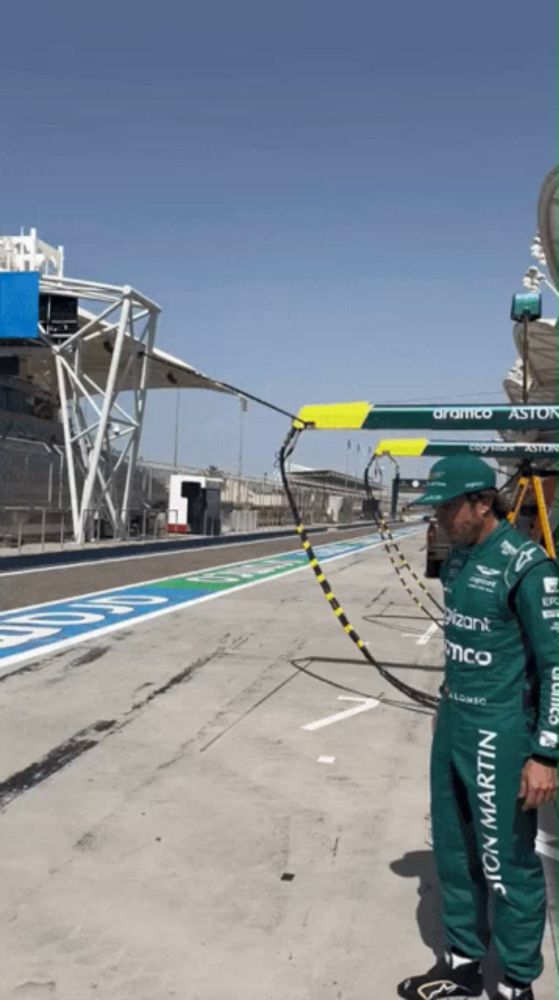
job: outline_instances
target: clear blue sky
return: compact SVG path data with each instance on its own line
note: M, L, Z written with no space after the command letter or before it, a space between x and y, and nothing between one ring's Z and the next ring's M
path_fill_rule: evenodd
M513 357L508 305L528 263L539 184L556 159L555 92L556 29L554 5L541 3L534 14L521 0L394 2L219 2L97 3L93 6L54 1L47 5L8 5L3 13L0 52L2 155L0 162L0 230L6 234L35 225L44 239L66 245L68 275L135 285L164 306L158 345L210 373L293 409L307 402L367 399L375 402L499 400L501 379ZM180 458L187 464L237 466L238 402L212 394L183 393ZM244 471L268 471L288 422L251 407L247 421ZM171 460L175 404L171 391L150 397L142 454ZM301 462L344 467L347 435L310 435L297 454Z

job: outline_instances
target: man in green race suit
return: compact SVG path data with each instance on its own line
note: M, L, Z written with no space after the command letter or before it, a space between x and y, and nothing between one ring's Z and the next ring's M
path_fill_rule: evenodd
M546 913L545 885L541 863L535 851L538 806L555 798L559 716L559 605L558 568L541 547L516 531L502 513L493 469L476 456L452 456L432 466L427 491L418 503L433 505L452 546L441 575L445 596L445 675L432 747L431 784L434 853L441 885L447 952L427 974L406 979L397 990L407 1000L433 1000L440 997L460 999L480 996L484 987L479 964L489 945L488 901L493 903L492 937L504 971L494 1000L534 1000L531 984L543 971L541 949Z

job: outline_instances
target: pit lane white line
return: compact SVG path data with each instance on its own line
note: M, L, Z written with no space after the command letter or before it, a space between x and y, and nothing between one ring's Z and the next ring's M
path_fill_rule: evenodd
M133 561L159 557L163 558L207 550L211 548L233 549L237 547L246 547L254 545L261 545L266 542L281 542L284 538L289 541L293 536L286 532L284 536L272 538L263 537L252 541L241 541L228 543L222 546L193 545L173 551L145 552L136 555L109 557L103 559L69 562L51 566L4 571L0 571L0 578L12 576L50 572L75 568L86 568L104 565L109 563L118 564Z
M20 575L50 572L81 567L85 568L112 563L133 561L152 558L174 556L185 553L202 551L213 547L209 546L192 544L191 546L174 551L147 552L128 556L108 557L104 559L63 563L58 565L16 570L0 571L0 578ZM215 548L224 548L246 547L254 545L261 545L267 542L281 542L284 538L289 541L293 537L289 531L284 534L273 538L264 537L250 541L229 542L226 546L215 546ZM404 534L415 534L418 529L413 524L399 529ZM330 529L325 528L324 534Z
M5 674L8 669L29 659L47 656L58 650L84 642L93 637L97 637L171 613L213 600L231 593L236 593L275 579L283 578L295 573L304 572L308 564L306 558L302 564L295 563L293 567L277 576L272 574L242 583L237 583L234 587L197 597L184 602L174 603L136 617L123 617L111 624L80 630L77 634L64 638L31 644L17 653L10 653L1 657L0 673ZM8 628L14 628L13 618L26 610L36 611L40 609L56 608L60 605L72 607L77 604L81 609L87 598L96 598L149 587L150 584L185 578L193 579L199 576L215 575L227 568L251 566L281 561L282 553L273 556L259 557L252 561L244 561L221 565L210 569L162 577L139 584L128 584L105 591L97 591L77 597L15 609L0 615L0 630L3 622ZM328 555L323 551L323 560L330 562L378 549L383 543L375 536L361 536L319 547L317 551L334 548L336 555ZM283 554L285 558L292 558L299 550L291 550ZM338 553L337 547L357 545L355 549L346 548Z
M300 727L304 730L309 731L315 731L370 710L377 707L380 703L377 699L371 698L365 698L350 696L338 696L339 701L361 702L352 708L315 721Z
M183 577L195 577L201 574L210 573L242 567L247 562L259 563L268 560L279 560L302 550L297 549L287 550L267 556L256 556L254 560L236 560L196 570L171 574L116 586L77 594L69 597L39 602L14 608L0 614L7 615L18 614L30 609L34 610L60 604L66 602L82 601L93 597L116 593L140 587L148 587L153 584L168 580L179 579ZM364 536L352 536L339 540L349 543L359 543ZM366 546L362 551L382 547L382 541L376 540ZM353 553L348 551L328 560L333 562L340 558L347 557ZM291 572L307 567L308 563L304 562L302 566L298 567ZM17 572L39 572L34 570ZM9 574L0 574L0 578ZM145 558L142 556L129 558ZM290 574L285 572L284 577ZM58 568L70 568L68 566ZM338 544L333 542L327 544ZM263 580L255 582L266 582ZM85 564L76 564L80 566Z

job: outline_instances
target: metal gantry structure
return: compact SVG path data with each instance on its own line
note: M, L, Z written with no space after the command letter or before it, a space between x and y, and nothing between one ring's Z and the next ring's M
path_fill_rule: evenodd
M45 277L41 282L41 290L63 293L104 306L100 312L87 317L82 310L81 317L85 322L76 333L57 344L42 331L43 339L53 353L61 408L75 542L83 543L92 527L93 514L101 505L106 510L116 537L124 536L133 474L136 466L148 388L148 369L155 340L160 307L130 286L121 287L67 279ZM109 357L103 383L94 379L88 370L85 354L96 340ZM126 411L120 398L122 385L131 388L131 404ZM85 474L80 496L77 471L79 461ZM136 372L130 387L129 373ZM121 468L126 471L124 477L117 476Z
M79 545L96 536L100 517L109 523L114 538L126 538L132 490L149 388L205 388L228 393L232 390L155 347L160 309L159 305L130 285L121 286L65 277L63 250L40 241L34 229L30 234L17 237L0 237L0 271L38 272L41 301L72 301L76 320L62 331L42 318L36 340L11 344L5 335L0 344L0 354L15 353L24 369L26 382L51 400L54 412L60 411L74 539Z
M38 272L40 293L75 300L79 303L77 331L67 336L58 336L39 322L39 341L27 350L36 367L46 347L50 357L42 365L44 382L60 408L74 539L80 545L92 534L95 519L101 509L110 522L115 537L124 537L132 483L142 430L148 386L148 368L154 345L160 308L157 304L128 285L120 286L64 277L64 248L54 248L37 237L36 229L31 234L0 238L0 269L8 271ZM125 410L121 397L123 390L128 390L130 402Z

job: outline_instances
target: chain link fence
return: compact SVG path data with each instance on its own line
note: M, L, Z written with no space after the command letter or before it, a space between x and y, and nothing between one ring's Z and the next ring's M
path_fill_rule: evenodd
M221 515L218 519L207 511L199 533L205 535L244 533L291 526L291 515L280 480L273 477L237 477L212 466L207 469L180 467L140 460L135 473L130 504L124 515L124 530L117 533L120 541L159 539L178 532L178 512L169 508L169 479L172 473L221 479ZM0 479L0 546L20 550L28 544L44 549L47 544L68 545L73 539L73 524L66 476L65 457L61 447L40 443L4 439L0 441L2 475ZM293 491L299 509L306 525L328 524L356 520L362 516L364 494L356 485L343 489L325 485L302 485L293 481ZM88 512L88 542L101 543L116 538L107 508L99 504Z

